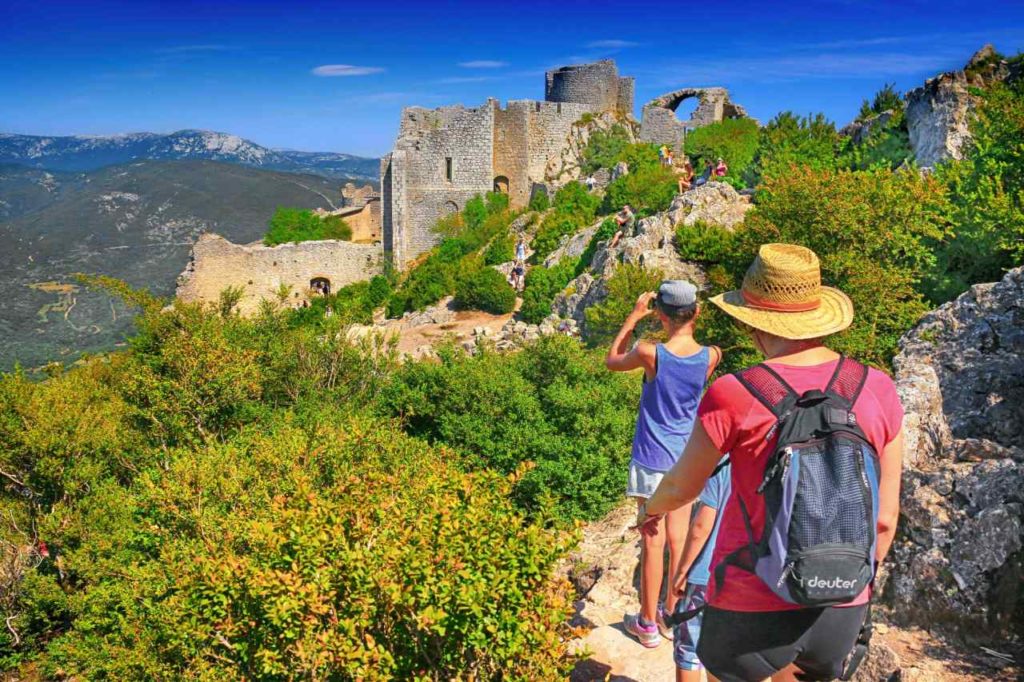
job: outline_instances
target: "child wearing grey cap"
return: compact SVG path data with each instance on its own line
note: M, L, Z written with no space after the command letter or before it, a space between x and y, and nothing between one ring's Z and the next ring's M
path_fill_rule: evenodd
M683 450L691 432L704 385L721 359L721 349L701 345L694 338L695 322L699 314L696 286L684 280L667 280L656 291L641 294L606 355L606 366L613 371L643 370L644 379L630 463L627 496L637 498L639 513L643 515L643 505L653 493L665 472L669 470ZM658 604L664 573L664 548L668 542L671 570L678 566L689 524L690 508L684 507L665 516L656 534L643 536L641 563L640 612L624 616L624 625L645 647L658 647L663 637L671 639L673 631L664 624L664 613L672 613L678 595L669 590L665 605ZM642 340L630 349L631 337L638 323L652 313L657 316L668 338L659 345ZM671 574L667 584L674 584Z

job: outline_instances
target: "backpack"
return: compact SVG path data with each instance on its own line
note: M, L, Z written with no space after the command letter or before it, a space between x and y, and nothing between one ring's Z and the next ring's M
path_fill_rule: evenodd
M850 603L873 581L876 565L875 556L880 474L878 454L868 441L852 410L868 376L866 366L842 356L825 390L813 389L799 395L769 366L760 364L735 374L740 383L772 412L777 421L765 437L766 442L778 435L767 459L764 474L756 493L765 499L765 521L759 537L755 534L743 496L736 494L746 526L749 543L723 558L715 569L716 587L721 590L728 565L756 574L774 593L787 602L810 608Z

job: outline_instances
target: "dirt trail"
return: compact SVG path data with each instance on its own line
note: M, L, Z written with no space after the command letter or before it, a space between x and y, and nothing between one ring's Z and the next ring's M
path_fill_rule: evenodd
M638 608L637 596L639 549L639 535L629 528L635 518L635 504L630 500L612 511L605 518L585 526L583 543L569 558L570 575L583 596L577 603L576 624L591 628L588 633L574 644L589 651L588 657L577 666L570 679L574 682L612 681L621 682L667 682L675 678L671 644L667 641L655 649L646 649L622 630L622 615ZM958 645L919 628L900 628L886 622L884 613L876 609L876 628L871 655L854 678L855 682L873 682L889 679L905 682L983 682L1024 679L1024 668L977 648Z

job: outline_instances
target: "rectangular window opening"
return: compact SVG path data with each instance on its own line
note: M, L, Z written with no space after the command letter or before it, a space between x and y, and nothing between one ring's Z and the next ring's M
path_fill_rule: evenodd
M445 162L445 172L446 180L450 183L453 179L453 161L452 157L446 157Z

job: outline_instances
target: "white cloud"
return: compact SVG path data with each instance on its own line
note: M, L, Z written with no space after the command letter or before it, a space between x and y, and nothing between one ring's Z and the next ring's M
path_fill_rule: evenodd
M473 61L461 62L457 65L464 68L479 69L502 68L508 66L508 62L495 60L471 60Z
M313 75L324 77L338 77L361 76L379 73L386 71L383 67L359 66L340 64L329 64L315 67L311 72Z
M603 40L597 40L586 44L586 48L597 49L621 49L639 46L639 43L632 41L617 39L607 39Z

